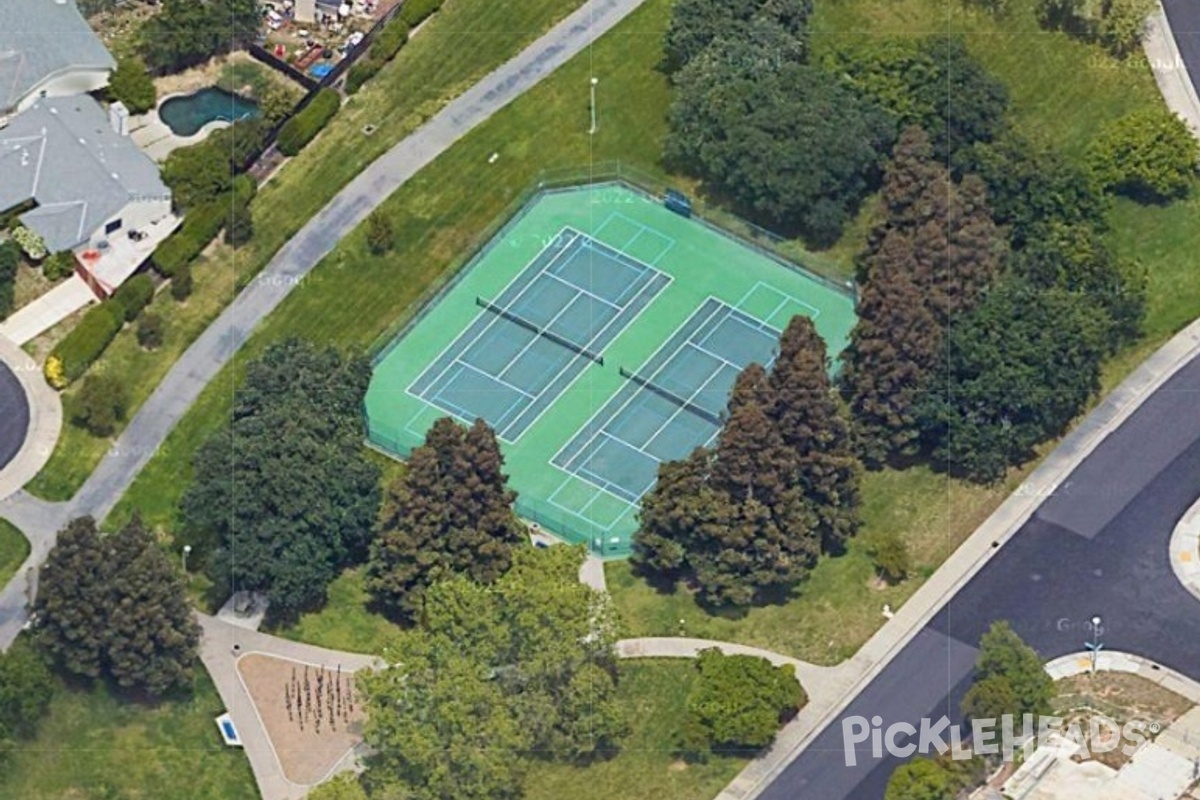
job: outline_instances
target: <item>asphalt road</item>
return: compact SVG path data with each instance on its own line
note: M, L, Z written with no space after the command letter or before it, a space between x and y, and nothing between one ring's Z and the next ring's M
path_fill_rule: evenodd
M992 560L963 587L855 700L762 794L760 800L876 800L883 797L888 778L900 760L871 758L868 743L858 746L856 766L846 767L841 724L847 716L881 717L883 727L904 720L919 728L921 718L960 720L957 709L968 684L979 638L993 620L1004 619L1047 660L1084 649L1093 614L1102 616L1103 640L1107 648L1136 653L1200 681L1200 604L1176 581L1168 560L1168 544L1174 525L1200 493L1200 362L1187 364L1087 458Z
M1185 67L1193 78L1194 85L1198 85L1194 76L1200 76L1200 4L1192 0L1163 0L1164 9Z
M0 468L4 467L16 456L24 441L30 423L30 411L24 390L17 378L7 366L0 364Z

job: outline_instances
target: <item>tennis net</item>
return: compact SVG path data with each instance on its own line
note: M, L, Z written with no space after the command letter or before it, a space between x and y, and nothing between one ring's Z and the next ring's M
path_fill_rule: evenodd
M620 366L619 371L622 376L630 380L685 410L719 427L723 426L724 422L721 417L642 377Z
M600 365L605 364L602 356L592 352L559 335L524 318L481 297L476 296L476 302L480 307L538 335L558 345L568 349Z

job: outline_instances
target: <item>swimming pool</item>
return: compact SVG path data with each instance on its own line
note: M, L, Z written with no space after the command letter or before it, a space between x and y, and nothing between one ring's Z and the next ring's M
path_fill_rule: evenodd
M159 116L175 135L187 137L194 135L206 125L215 121L232 122L260 115L258 105L252 100L216 87L209 87L194 93L168 99L158 109Z

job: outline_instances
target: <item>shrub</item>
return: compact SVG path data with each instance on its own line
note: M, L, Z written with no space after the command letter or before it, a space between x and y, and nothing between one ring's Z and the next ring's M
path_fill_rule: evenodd
M295 156L319 133L340 108L340 98L336 91L327 88L321 90L309 104L285 124L280 131L277 141L278 149L286 156Z
M726 656L715 648L701 651L696 663L700 675L687 700L688 717L688 747L694 751L706 739L710 746L759 749L771 743L784 718L793 714L808 701L790 665L776 666L763 658L743 655Z
M0 243L0 318L4 318L11 311L15 301L15 282L17 270L20 262L20 250L14 243L10 242Z
M390 21L375 38L370 48L368 57L384 64L394 58L408 41L409 31L409 26L401 16Z
M65 377L61 359L57 356L51 355L47 360L44 366L44 375L49 385L54 388L61 390L69 384Z
M148 350L153 350L162 346L164 339L163 320L160 315L153 313L146 313L140 318L137 330L137 340L139 345Z
M347 74L345 85L345 89L348 95L352 95L358 92L362 85L375 76L382 67L382 63L368 57L361 60L350 68Z
M76 260L74 254L70 251L60 251L50 255L42 265L43 274L48 280L57 281L74 273L76 266Z
M1187 194L1195 173L1200 147L1183 121L1166 108L1131 113L1116 120L1103 128L1088 150L1089 163L1100 184L1106 188L1142 201L1161 202L1182 197Z
M122 102L131 114L143 114L154 108L157 98L155 86L144 61L136 56L119 58L117 66L111 75L107 92L110 99Z
M904 579L911 569L911 558L906 542L893 528L875 537L868 545L868 552L879 575L890 583L895 583Z
M77 326L55 346L50 356L62 364L62 376L65 384L77 380L96 361L123 326L124 320L121 307L117 303L106 302L89 310Z
M130 322L134 321L145 307L153 298L155 289L153 281L149 275L142 274L133 277L120 287L114 295L113 300L123 308L124 320Z
M394 245L394 232L389 218L379 210L375 210L367 217L367 231L366 235L368 248L373 255L380 256L390 251Z
M444 0L407 0L398 15L399 19L405 22L409 27L414 28L434 13L439 10Z
M171 293L173 298L177 301L182 302L188 298L192 293L193 287L190 264L184 263L176 272L171 281Z
M12 238L26 255L37 262L46 257L47 253L47 247L41 236L23 226L19 226L12 231Z
M127 399L125 389L120 380L110 375L90 375L85 378L73 403L72 422L99 437L108 437L114 433L118 421L124 420L127 407Z

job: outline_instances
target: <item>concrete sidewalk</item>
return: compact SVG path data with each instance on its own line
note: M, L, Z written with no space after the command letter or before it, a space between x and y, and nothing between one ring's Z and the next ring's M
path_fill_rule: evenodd
M38 364L13 341L0 334L0 361L10 369L24 390L29 407L29 421L24 443L12 460L0 470L0 501L14 494L38 473L49 459L60 435L63 419L63 409L59 394L48 385Z
M742 800L757 797L786 766L802 752L891 661L942 607L958 592L1019 529L1082 461L1180 368L1200 354L1200 321L1196 321L1166 343L1098 404L1018 488L852 658L837 668L846 688L837 699L824 705L818 697L782 730L771 749L749 764L718 796L717 800Z
M96 295L78 275L71 275L65 281L21 308L0 324L0 335L20 345L25 344L76 312L97 301Z
M1200 138L1200 98L1190 78L1174 37L1161 2L1157 2L1155 12L1148 17L1144 50L1162 95L1168 107L1186 121L1195 135Z

